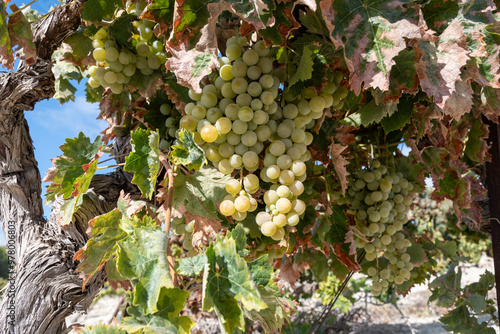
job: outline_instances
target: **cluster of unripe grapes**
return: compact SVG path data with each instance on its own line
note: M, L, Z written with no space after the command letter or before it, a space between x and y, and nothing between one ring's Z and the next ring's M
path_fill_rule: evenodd
M225 189L229 194L221 203L219 209L222 214L226 216L230 216L237 221L241 221L245 219L247 215L247 212L252 212L256 210L258 205L257 200L250 195L253 194L259 189L259 180L257 176L253 174L249 174L244 177L243 182L244 188L243 190L241 182L233 178L227 181L225 185Z
M197 255L197 251L194 248L192 244L192 235L194 227L194 220L186 224L186 220L185 217L180 218L176 217L171 220L171 227L170 227L174 234L179 236L183 236L183 248L189 252L186 254L190 257Z
M178 129L178 124L181 117L180 111L176 109L171 105L167 103L160 105L160 111L162 115L166 116L165 124L166 128L166 132L160 142L159 146L162 150L167 151L170 149L171 139L174 139L176 137L176 133Z
M326 108L335 107L339 108L348 91L338 86L343 77L342 73L336 72L318 95L314 88L305 88L299 97L289 93L281 97L280 90L286 78L286 71L280 68L274 68L275 59L270 57L270 49L266 47L263 41L259 41L250 46L246 38L233 37L227 41L226 56L219 59L220 67L218 73L212 83L204 86L200 94L190 91L190 97L195 101L186 105L185 110L186 114L180 121L180 127L194 132L194 139L204 150L209 161L223 174L231 174L238 169L241 178L244 174L243 170L252 173L260 168L259 176L262 181L273 184L264 196L266 210L257 215L256 222L261 228L263 234L279 241L285 236L284 225L294 226L300 221L300 216L305 210L305 203L297 198L304 190L303 182L306 178L306 168L305 161L311 160L311 154L307 148L313 141L313 135L307 130L313 128L316 120L322 116ZM256 180L256 188L241 190L241 183L233 179L227 189L230 195L220 206L221 213L238 221L245 219L247 212L255 210L251 194L259 189L258 177L253 174L247 174L245 180L249 177Z
M93 88L97 88L101 86L105 88L109 87L113 94L119 94L123 91L124 87L136 73L141 73L146 76L150 75L164 64L166 60L163 43L154 36L152 29L156 23L148 20L138 19L132 23L137 29L140 34L133 35L133 49L121 48L112 37L108 35L108 31L104 28L100 28L93 37L92 45L94 49L92 53L93 57L96 61L96 65L89 68L90 78L88 82L89 86ZM146 1L141 1L134 3L127 1L127 13L139 15L146 6Z
M413 184L403 177L402 173L389 171L387 167L377 160L373 160L371 168L359 170L349 181L350 186L345 197L338 198L338 204L348 203L349 208L348 212L354 216L356 223L355 227L363 235L358 235L354 241L357 247L366 251L365 258L369 261L376 261L376 266L369 267L367 271L373 282L372 291L375 296L387 290L392 283L401 284L410 279L413 266L410 255L406 252L411 243L401 231L408 220L408 212L413 201ZM382 269L382 262L389 263ZM379 261L382 256L386 261Z

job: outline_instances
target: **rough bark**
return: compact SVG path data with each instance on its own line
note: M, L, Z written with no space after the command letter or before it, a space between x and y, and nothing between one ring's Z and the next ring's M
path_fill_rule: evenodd
M53 213L47 222L43 217L43 209L41 197L41 180L34 153L28 125L24 117L24 111L32 110L37 102L51 97L54 93L54 77L51 71L50 58L53 52L80 24L80 14L82 0L56 11L37 23L33 33L38 52L38 62L31 66L24 64L15 72L2 74L0 78L0 220L8 242L8 249L15 260L15 274L9 284L0 311L0 333L66 333L65 318L74 311L86 309L104 282L105 278L103 272L93 277L82 292L82 280L74 272L78 263L73 262L74 253L86 244L88 237L86 233L88 220L113 209L121 189L131 190L126 175L120 171L107 175L97 175L91 186L94 190L85 195L82 207L75 215L76 223L62 230L55 222L55 214L62 203L58 200L53 207ZM71 2L63 1L62 5Z

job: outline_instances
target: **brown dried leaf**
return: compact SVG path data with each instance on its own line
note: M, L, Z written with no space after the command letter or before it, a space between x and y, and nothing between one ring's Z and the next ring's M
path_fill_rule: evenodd
M294 287L296 281L300 278L300 274L303 270L297 263L293 262L293 257L286 257L286 260L280 264L279 269L280 269L279 278L287 282L293 287Z
M343 146L339 144L333 143L330 144L328 153L331 161L333 164L339 180L340 181L343 194L345 195L345 191L347 188L348 180L347 176L350 174L347 171L346 167L349 163L346 158L340 154L348 147L347 146Z
M356 259L354 259L350 256L345 253L342 248L342 244L337 244L333 245L333 250L338 259L350 270L354 272L362 271L361 270L361 266L357 263Z
M460 80L455 83L455 90L452 94L450 98L446 100L444 107L444 114L450 116L457 121L466 113L470 112L473 104L472 99L472 95L473 91L472 89L470 80L462 81Z
M14 14L9 18L8 24L8 28L11 46L18 45L19 47L17 53L21 53L21 49L24 56L22 57L26 62L27 64L32 65L36 62L37 56L36 48L32 40L32 36L31 25L25 17L24 15L14 3L10 7Z

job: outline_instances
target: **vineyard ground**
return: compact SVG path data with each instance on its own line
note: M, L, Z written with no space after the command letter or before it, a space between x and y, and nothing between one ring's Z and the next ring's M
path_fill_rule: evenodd
M393 305L376 303L372 297L360 292L357 301L352 308L357 310L357 316L347 325L352 329L348 332L355 334L439 334L448 333L440 326L439 317L446 313L446 309L439 307L434 304L426 305L430 293L425 284L413 288L408 295L399 299L397 303L399 310ZM109 322L121 300L120 296L104 296L92 305L87 314L81 314L75 313L66 319L67 324L93 325L102 322ZM488 270L493 272L493 258L484 255L477 264L462 263L461 267L463 272L462 283L464 285L477 281L482 273ZM319 298L309 298L300 302L304 305L298 309L309 317L320 314L324 310ZM198 320L193 333L213 334L219 333L217 318L206 318L202 321ZM494 298L496 294L494 288L490 293L490 298ZM332 329L326 333L340 333ZM500 334L500 329L496 327L496 332ZM479 319L484 321L487 319Z

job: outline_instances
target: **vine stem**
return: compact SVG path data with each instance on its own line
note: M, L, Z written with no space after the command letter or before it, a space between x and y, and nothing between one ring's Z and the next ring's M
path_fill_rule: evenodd
M32 1L26 5L25 5L12 13L7 15L7 17L10 17L15 15L31 5L32 4L38 1L39 0L34 0Z
M32 24L33 24L46 17L52 13L56 11L64 8L73 4L77 2L77 0L76 0L71 1L71 2L64 5L59 6L50 11L42 16L41 16L37 19L29 23Z
M435 276L437 280L443 284L446 288L455 294L458 298L466 299L468 298L464 296L459 292L445 283L431 267L429 270L434 276Z
M109 168L120 167L125 165L125 163L118 163L120 164L108 165L110 166L97 167L97 170L100 170Z
M175 165L172 169L170 166L164 166L167 168L168 182L168 186L167 199L165 204L166 208L165 215L165 231L167 234L167 239L170 240L169 236L171 216L173 199L173 194L174 180L175 176L174 174L177 169ZM170 245L170 242L168 242L166 251L167 257L167 261L169 265L169 268L173 283L176 288L178 286L177 273L174 267L174 262ZM166 162L163 163L166 164Z
M128 156L129 153L125 154L121 154L116 156L114 156L108 159L104 160L98 162L98 164L101 164L108 161L114 160L118 158Z

